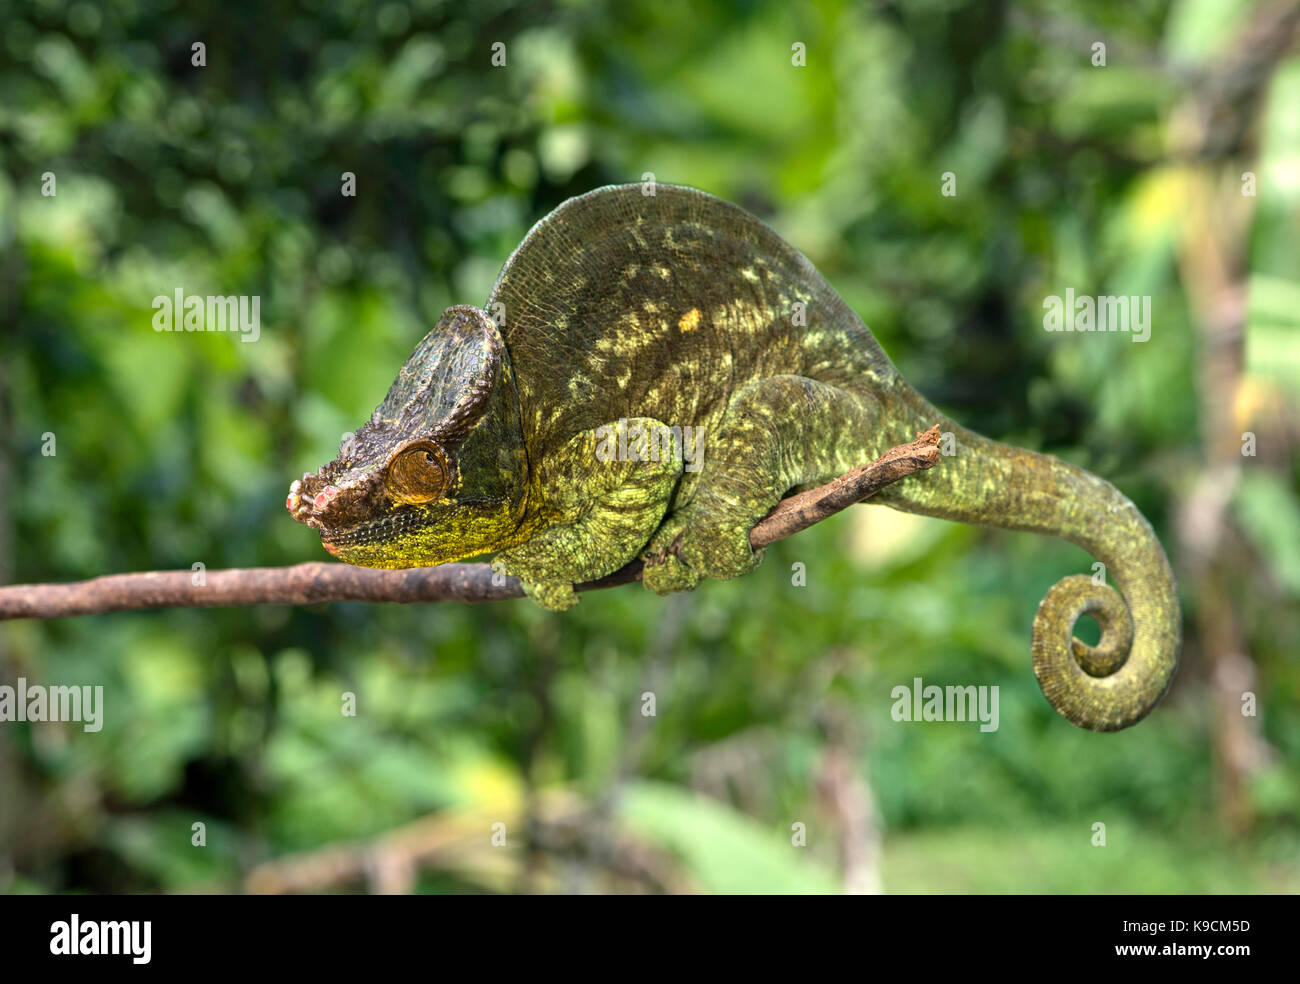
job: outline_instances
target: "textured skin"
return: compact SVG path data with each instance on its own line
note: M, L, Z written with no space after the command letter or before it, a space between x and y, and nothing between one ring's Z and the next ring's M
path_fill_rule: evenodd
M572 584L609 574L637 556L646 557L645 586L659 593L692 589L704 578L736 578L757 566L747 532L789 490L824 482L937 424L956 435L957 454L880 492L872 501L927 515L1066 537L1101 559L1124 595L1081 576L1060 581L1040 604L1033 631L1034 670L1051 704L1077 726L1114 731L1143 718L1166 691L1178 658L1180 617L1172 571L1151 528L1130 502L1106 482L1063 461L986 440L943 417L902 379L865 326L803 256L742 209L692 189L659 185L652 196L633 185L599 189L567 202L536 225L505 265L485 309L451 307L403 367L384 403L329 465L291 486L287 507L296 519L320 530L325 548L349 564L395 568L430 565L492 551L538 603L558 611L578 602ZM1073 624L1085 612L1097 618L1104 635L1095 649L1073 638ZM697 446L681 440L683 427L703 436Z

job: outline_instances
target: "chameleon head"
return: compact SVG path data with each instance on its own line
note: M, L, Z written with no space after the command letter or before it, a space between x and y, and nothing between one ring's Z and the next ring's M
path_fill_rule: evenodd
M404 364L386 397L367 422L344 440L334 461L292 483L285 505L294 519L319 531L325 548L342 561L364 567L399 568L433 565L508 547L526 538L523 522L528 475L516 391L509 357L498 329L486 312L470 306L449 307Z

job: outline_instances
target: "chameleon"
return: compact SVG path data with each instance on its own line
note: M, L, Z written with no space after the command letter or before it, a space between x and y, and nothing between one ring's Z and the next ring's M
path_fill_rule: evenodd
M343 441L335 460L293 482L285 504L294 519L318 531L325 550L344 563L372 568L409 569L494 553L494 568L519 578L525 594L550 611L564 611L579 601L574 588L642 557L644 586L659 595L695 589L704 579L736 579L760 564L747 532L787 494L820 485L937 424L955 444L953 455L878 492L870 502L925 516L1062 537L1081 546L1104 564L1116 587L1084 574L1067 575L1046 593L1033 619L1032 666L1048 702L1072 724L1096 731L1119 731L1146 716L1170 686L1182 638L1176 582L1157 535L1133 503L1109 483L1068 461L989 440L950 421L904 380L863 322L802 254L742 208L687 186L605 186L566 201L535 224L505 263L484 307L450 306L416 347L371 418ZM1101 626L1099 642L1090 646L1072 634L1077 619L1087 613Z

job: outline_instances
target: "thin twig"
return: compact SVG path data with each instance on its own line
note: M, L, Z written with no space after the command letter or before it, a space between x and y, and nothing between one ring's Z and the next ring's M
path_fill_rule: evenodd
M199 574L187 570L111 575L80 582L21 585L0 588L0 620L27 618L49 619L123 611L183 607L212 607L263 604L307 604L337 601L362 601L408 603L442 601L483 602L524 597L518 579L495 574L487 563L447 564L436 567L390 571L361 568L343 564L314 562L285 567L220 570ZM788 537L914 473L934 466L940 460L938 427L933 427L914 442L896 447L872 463L857 468L820 487L782 500L750 533L750 544L757 550ZM637 559L610 575L576 586L579 591L603 589L640 580L643 564Z

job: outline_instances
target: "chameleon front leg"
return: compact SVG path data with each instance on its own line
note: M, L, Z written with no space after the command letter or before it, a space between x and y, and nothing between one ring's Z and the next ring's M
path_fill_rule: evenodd
M749 545L748 532L791 488L821 483L877 456L883 441L877 404L871 397L798 375L780 375L752 382L734 396L717 434L705 436L704 467L693 499L667 517L645 550L646 567L643 576L646 587L660 594L693 589L704 578L730 579L752 571L762 559Z
M608 574L635 557L662 519L682 471L681 447L664 424L651 418L632 418L577 434L560 453L547 461L540 482L548 505L560 518L524 543L498 554L506 573L520 577L526 595L550 611L561 611L575 606L579 599L572 585Z

